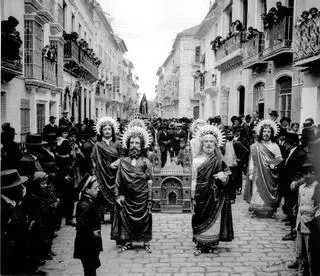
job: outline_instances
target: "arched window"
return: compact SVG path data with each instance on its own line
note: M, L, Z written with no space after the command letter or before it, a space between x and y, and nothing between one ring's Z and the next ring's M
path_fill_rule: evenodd
M292 86L292 78L288 76L280 77L277 81L277 89L279 100L279 109L280 117L284 117L285 116L291 118L291 112Z

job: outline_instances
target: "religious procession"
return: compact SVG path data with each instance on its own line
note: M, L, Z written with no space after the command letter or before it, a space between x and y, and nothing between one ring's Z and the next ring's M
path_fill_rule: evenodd
M92 276L99 275L122 276L232 276L236 275L251 276L277 275L294 276L320 276L320 52L320 6L317 0L176 0L172 1L84 0L1 0L1 9L1 250L0 275Z

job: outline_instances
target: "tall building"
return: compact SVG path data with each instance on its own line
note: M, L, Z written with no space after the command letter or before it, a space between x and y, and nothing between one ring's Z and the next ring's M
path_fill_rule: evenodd
M233 115L250 114L254 111L258 111L260 117L268 117L270 110L278 110L280 117L286 116L297 122L302 122L309 117L319 120L319 91L317 82L319 74L318 68L319 66L318 33L314 27L319 17L319 13L309 14L311 7L319 8L317 1L273 1L259 0L255 1L241 0L216 0L200 25L197 35L201 41L202 67L195 77L198 83L198 89L196 93L201 96L200 105L200 117L205 118L220 114L224 124L230 124L230 119ZM307 19L303 21L301 16L303 11L308 11ZM272 14L275 9L277 17ZM277 6L277 2L281 2L281 6Z
M44 125L48 123L49 116L53 115L59 118L63 110L69 111L69 116L73 116L76 122L82 122L85 118L92 119L105 115L124 118L128 114L123 110L128 107L129 99L136 100L139 86L132 72L133 65L128 66L128 62L125 57L127 50L125 43L122 39L114 35L113 30L101 7L96 0L3 0L1 4L2 32L1 73L1 123L10 122L18 134L16 140L23 141L27 133L41 133Z
M199 27L198 25L185 30L177 35L173 44L171 52L157 72L158 80L156 91L156 105L159 116L163 116L164 118L183 117L199 117L199 101L194 94L194 81L192 75L200 66L200 41L195 36Z

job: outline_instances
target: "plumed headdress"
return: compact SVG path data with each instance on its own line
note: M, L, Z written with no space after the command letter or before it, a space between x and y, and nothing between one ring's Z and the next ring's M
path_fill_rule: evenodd
M204 126L199 128L196 134L196 138L197 136L201 140L204 136L209 134L214 136L216 138L218 147L222 147L224 145L225 141L225 136L218 127L211 125L206 125Z
M196 135L195 130L196 132L196 128L198 124L204 124L205 126L206 122L206 121L202 119L197 119L192 123L191 127L191 131L194 137Z
M261 130L263 126L267 125L271 127L274 131L274 135L277 136L279 132L279 128L278 124L274 121L269 119L266 119L262 120L256 125L254 129L257 135L259 135Z
M145 129L141 127L137 126L134 126L130 128L127 128L121 137L122 146L125 150L127 147L127 143L129 139L133 136L137 136L141 137L144 141L144 148L148 148L150 146L152 139L151 134Z
M104 117L97 119L96 123L94 127L95 130L98 135L101 135L101 128L105 126L106 125L111 125L114 130L114 133L118 133L119 131L119 124L114 118L105 116L106 117Z

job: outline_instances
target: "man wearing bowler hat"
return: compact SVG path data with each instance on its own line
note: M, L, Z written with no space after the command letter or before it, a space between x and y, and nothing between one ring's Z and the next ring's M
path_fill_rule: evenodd
M297 173L299 167L303 165L307 159L306 152L298 147L299 143L299 138L298 134L294 133L287 133L284 143L285 149L288 155L284 161L280 170L280 174L281 180L279 183L279 188L280 196L284 197L284 201L283 210L287 217L286 219L291 227L291 231L281 239L284 240L295 240L296 236L295 225L296 216L294 215L296 210L294 209L297 204L297 191L291 191L290 186L293 181L297 181L301 176Z
M26 193L25 183L28 181L28 177L20 176L17 170L13 169L11 170L6 170L1 172L1 252L2 250L1 259L1 275L10 275L27 274L28 270L27 249L28 223L27 218L20 207L21 202Z
M59 119L59 127L63 125L67 126L69 129L70 125L70 119L68 117L69 112L66 110L65 109L62 113L63 117Z
M269 114L271 120L275 121L276 122L279 116L278 111L274 110L272 110Z
M49 119L49 124L45 125L45 126L43 130L43 134L44 140L48 134L53 134L57 135L58 131L58 127L55 123L56 117L54 116L50 116Z
M20 161L19 168L19 172L22 175L32 176L36 171L44 171L42 166L43 164L43 149L42 147L47 144L47 142L43 142L42 135L38 134L28 134L26 138L26 142L25 143L27 151L23 156Z

